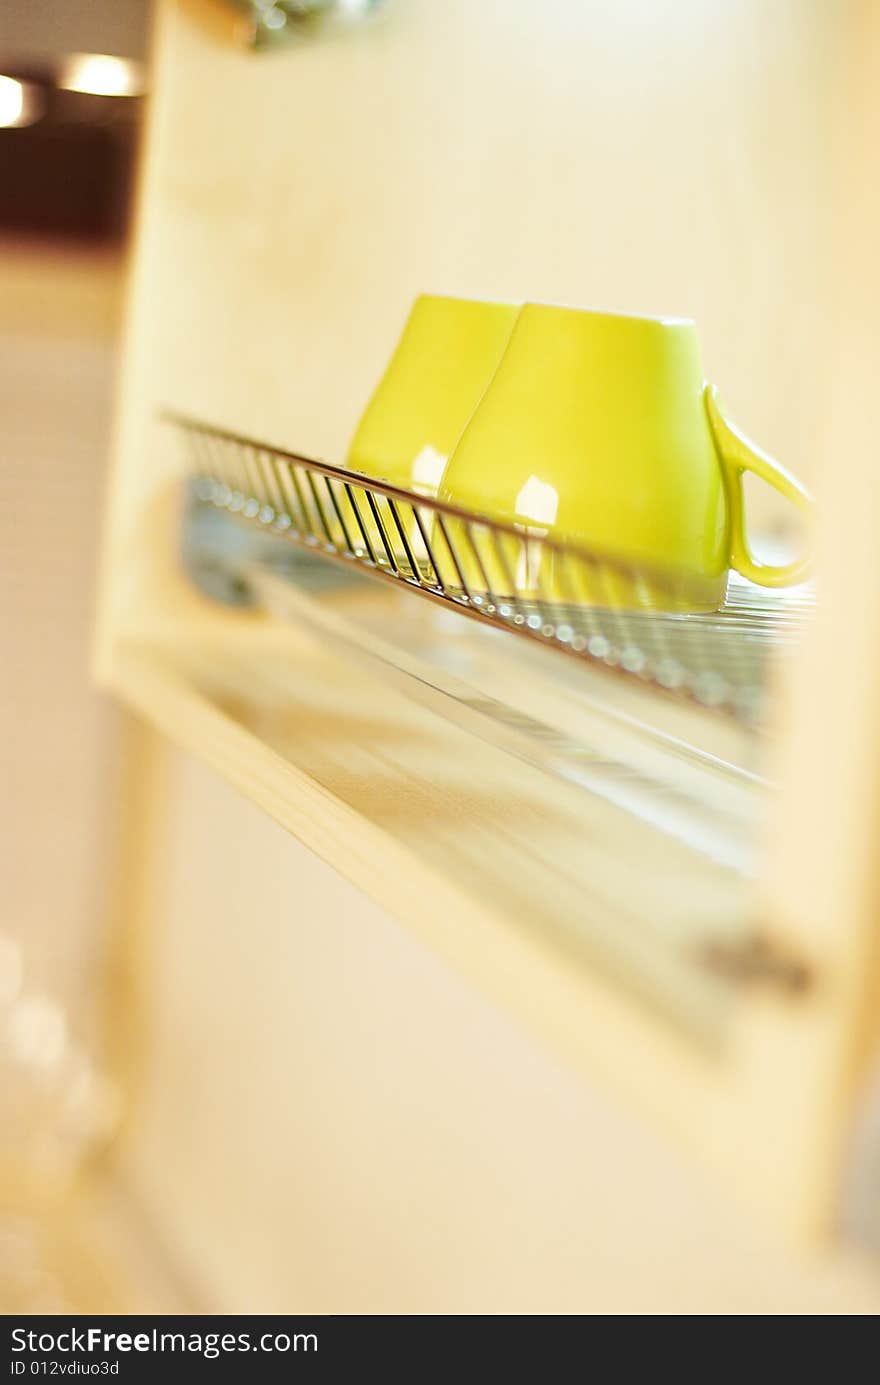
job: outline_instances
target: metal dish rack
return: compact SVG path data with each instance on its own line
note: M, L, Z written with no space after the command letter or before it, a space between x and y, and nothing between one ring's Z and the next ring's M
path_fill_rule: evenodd
M723 713L751 726L761 722L770 665L795 642L815 599L809 586L771 593L732 577L723 606L707 614L691 614L685 608L701 605L701 591L686 574L632 562L555 539L538 527L509 524L177 414L165 413L186 443L189 470L196 499L320 554L392 582L471 617L660 690L667 695Z

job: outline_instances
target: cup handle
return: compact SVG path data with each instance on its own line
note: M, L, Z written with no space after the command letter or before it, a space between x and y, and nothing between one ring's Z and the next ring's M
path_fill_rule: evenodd
M812 511L813 498L804 486L778 463L749 440L725 418L721 410L717 388L708 383L704 390L704 400L715 441L724 469L726 488L730 508L731 530L730 566L749 580L767 588L779 588L805 581L810 572L811 558L809 552L787 564L777 565L760 562L752 554L749 548L745 514L745 500L742 478L745 471L751 471L806 513Z

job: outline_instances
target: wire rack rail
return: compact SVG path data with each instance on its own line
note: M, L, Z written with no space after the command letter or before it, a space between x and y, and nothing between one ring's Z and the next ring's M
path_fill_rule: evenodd
M753 726L761 721L769 668L797 639L814 601L810 587L769 593L733 577L721 608L696 614L706 595L689 575L626 560L555 539L540 527L509 524L176 414L164 414L185 442L188 468L197 500L308 549L398 584L468 616L654 687L669 695L716 710Z

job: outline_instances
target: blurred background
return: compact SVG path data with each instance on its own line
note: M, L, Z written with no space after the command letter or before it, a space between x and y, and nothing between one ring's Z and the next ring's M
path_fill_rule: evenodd
M102 1050L102 999L113 922L112 871L115 757L121 732L116 710L92 686L89 670L99 534L118 355L133 177L146 85L148 0L7 0L0 13L0 570L11 649L2 678L3 908L0 929L0 1309L6 1313L82 1311L120 1301L118 1269L98 1249L97 1214L84 1240L67 1194L116 1126L119 1095L95 1055Z

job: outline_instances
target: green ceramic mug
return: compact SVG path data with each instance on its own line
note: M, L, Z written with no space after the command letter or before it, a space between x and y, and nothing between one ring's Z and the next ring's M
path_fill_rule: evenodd
M520 307L514 305L434 295L421 295L415 300L397 346L355 432L347 458L348 468L423 496L434 497L453 448L491 380L506 346ZM428 557L412 512L404 506L396 521L383 496L353 492L353 501L340 500L342 507L353 502L357 513L348 516L356 537L381 560L384 554L401 553L401 528L407 537L408 550L423 564Z
M435 495L449 456L493 376L506 347L520 308L515 305L423 294L415 300L396 349L358 425L349 449L347 467L426 495Z
M566 600L559 563L540 541L544 535L609 558L608 571L587 578L579 599L600 604L707 610L722 603L731 567L760 586L781 587L806 579L808 558L782 565L761 563L749 550L743 492L743 473L754 472L802 511L812 504L805 487L725 420L714 388L705 382L695 323L682 319L635 317L528 303L522 308L491 382L450 457L438 498L510 524L532 540L531 551L511 539L507 562L489 560L492 588L509 589L512 570L519 590ZM465 555L464 580L479 589L486 587L486 564L476 564L453 523L452 539ZM444 579L454 583L457 575L444 556ZM668 572L669 583L651 577Z

